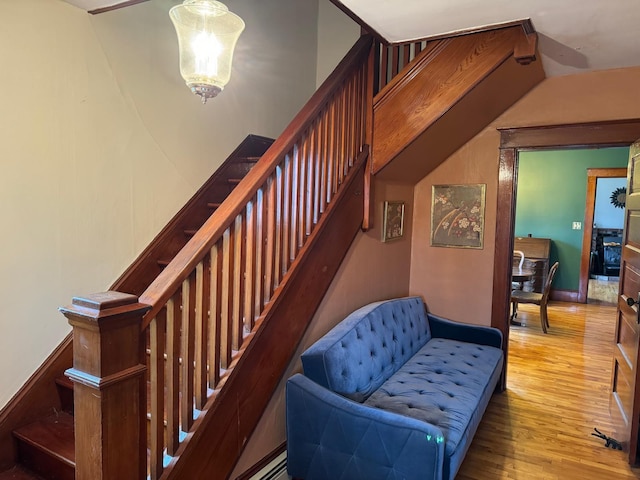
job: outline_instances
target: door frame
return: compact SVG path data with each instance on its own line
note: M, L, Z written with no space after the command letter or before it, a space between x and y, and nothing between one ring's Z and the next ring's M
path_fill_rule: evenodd
M583 236L580 268L578 294L578 302L586 304L588 292L589 270L595 208L596 185L598 178L627 178L627 168L620 168L591 168L587 169L587 192L586 197Z
M517 180L518 154L520 150L555 149L589 147L602 147L629 146L640 137L640 119L623 120L543 126L534 126L510 128L498 128L500 135L499 160L494 260L494 269L491 325L502 331L504 340L503 349L508 359L509 331L509 316L512 258L515 224L515 207ZM505 360L505 372L503 376L503 388L506 387L507 373Z

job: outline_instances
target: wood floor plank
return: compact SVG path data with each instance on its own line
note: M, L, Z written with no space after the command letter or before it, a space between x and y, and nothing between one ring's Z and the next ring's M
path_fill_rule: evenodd
M591 478L601 478L621 480L640 479L640 469L628 466L625 453L605 448L604 441L591 435L594 427L610 436L611 428L608 406L615 320L615 307L607 305L552 302L549 306L549 333L545 335L541 330L538 306L519 304L518 320L523 322L523 327L511 327L507 391L493 396L456 479L461 480L557 480Z

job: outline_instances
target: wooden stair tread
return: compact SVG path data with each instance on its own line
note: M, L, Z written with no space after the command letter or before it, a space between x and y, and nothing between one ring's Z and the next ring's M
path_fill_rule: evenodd
M72 467L75 467L75 460L74 419L72 415L63 412L59 412L55 414L41 419L18 429L13 432L18 439L38 449L47 453L53 457Z
M207 205L208 208L216 209L220 207L221 203L211 202L210 201Z
M0 472L0 480L41 480L43 478L19 466L16 466L4 472Z
M64 388L67 388L73 390L73 382L66 376L62 376L57 378L56 377L55 383L60 386Z

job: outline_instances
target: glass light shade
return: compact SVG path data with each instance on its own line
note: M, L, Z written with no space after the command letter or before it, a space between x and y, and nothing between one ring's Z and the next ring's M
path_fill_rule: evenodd
M186 0L180 5L174 6L169 13L178 37L180 61L180 72L186 83L193 93L201 96L204 104L208 98L214 97L221 92L230 79L232 58L237 41L245 26L242 19L228 10L225 4L218 1L206 0Z

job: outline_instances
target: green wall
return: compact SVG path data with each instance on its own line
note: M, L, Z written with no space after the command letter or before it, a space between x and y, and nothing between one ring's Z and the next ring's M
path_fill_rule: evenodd
M572 230L572 222L582 222L583 229L586 197L587 168L627 167L629 147L615 147L617 148L519 152L519 162L516 209L515 235L548 238L552 239L551 262L559 261L560 265L553 285L555 289L578 291L583 230Z

